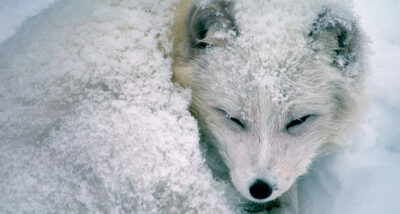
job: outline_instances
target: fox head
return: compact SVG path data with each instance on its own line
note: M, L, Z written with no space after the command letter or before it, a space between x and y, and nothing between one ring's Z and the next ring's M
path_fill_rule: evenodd
M192 90L191 112L197 119L202 133L208 144L215 148L228 169L230 178L236 190L249 200L260 203L275 199L290 188L299 176L304 174L315 156L327 145L340 143L338 139L349 126L357 112L358 96L362 88L362 40L356 21L348 12L322 5L316 9L308 8L302 2L258 1L220 1L194 4L188 12L179 34L175 47L177 53L173 67L174 79Z

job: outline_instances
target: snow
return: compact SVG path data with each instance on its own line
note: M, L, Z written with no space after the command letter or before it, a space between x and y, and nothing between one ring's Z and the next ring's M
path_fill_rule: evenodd
M34 16L44 9L48 7L53 3L58 0L37 0L33 1L27 0L12 0L14 1L0 0L0 18L1 22L0 29L0 44L15 34L23 24L26 20L33 16Z
M356 0L355 5L355 11L360 16L362 26L370 38L371 42L370 47L372 51L370 58L371 71L367 82L368 92L370 96L370 102L369 110L359 135L354 141L355 145L345 151L322 158L316 162L310 174L304 177L302 189L303 193L302 204L305 213L397 213L400 208L400 197L398 197L400 173L400 131L397 127L397 123L400 119L400 87L398 83L400 76L398 70L400 66L400 16L398 12L400 8L400 2L395 0L373 1L366 1Z
M224 201L225 184L213 180L200 153L198 132L196 123L187 110L190 98L190 92L173 85L170 80L172 74L170 69L171 59L165 55L171 48L171 42L167 39L168 33L167 23L171 21L172 15L165 9L173 2L143 1L119 2L81 1L59 1L27 21L22 29L0 47L0 162L0 213L33 213L54 212L77 213L167 213L203 211L209 213L229 213L229 206Z
M119 213L230 213L234 207L226 201L227 184L214 180L206 166L198 145L198 130L194 119L187 110L191 92L171 83L170 58L167 54L171 49L167 25L173 16L167 9L174 1L139 0L127 2L123 1L65 0L6 1L2 0L0 5L0 213L84 212ZM367 85L372 100L360 134L355 139L355 146L346 150L323 157L316 161L309 174L301 178L301 206L303 213L395 213L400 208L399 185L400 173L400 130L396 127L400 117L400 74L397 70L400 66L400 2L396 0L370 1L355 0L355 12L360 15L362 25L372 41L371 48L373 52L370 57L371 72Z

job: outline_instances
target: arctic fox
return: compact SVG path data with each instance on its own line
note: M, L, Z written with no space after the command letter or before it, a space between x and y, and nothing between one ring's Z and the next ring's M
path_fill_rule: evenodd
M364 75L364 38L348 5L339 2L331 3L327 1L273 0L239 0L235 1L213 0L195 2L183 0L176 5L176 17L172 30L174 41L173 80L192 90L191 112L198 121L208 164L217 178L229 181L241 196L240 205L246 212L298 213L296 179L305 173L312 160L329 146L342 144L344 133L354 126L361 105Z

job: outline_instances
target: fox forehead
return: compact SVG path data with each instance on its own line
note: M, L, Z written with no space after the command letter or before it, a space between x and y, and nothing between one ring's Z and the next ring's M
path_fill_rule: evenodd
M315 15L305 15L301 1L292 4L299 4L296 11L290 11L291 16L279 16L278 20L276 14L287 13L288 8L286 3L277 2L273 7L260 1L255 1L256 7L248 7L249 3L244 1L238 1L235 5L235 22L238 32L236 37L229 39L227 43L221 47L215 46L199 53L192 62L193 72L192 81L198 83L193 85L202 90L209 90L215 92L217 96L230 98L233 102L238 104L246 102L246 97L259 93L269 96L275 102L289 105L293 102L301 102L297 99L305 95L310 98L316 97L323 94L332 82L340 81L340 74L331 65L332 60L329 55L313 52L309 46L308 34L311 26L315 19Z
M325 97L324 90L334 81L330 76L328 79L326 75L334 75L327 72L332 69L319 62L314 62L311 56L306 49L292 60L290 55L283 56L280 61L271 60L258 55L258 50L244 48L234 43L230 46L226 47L216 47L206 51L196 59L196 63L192 63L193 69L193 92L202 91L197 96L206 96L213 94L207 100L216 104L221 103L233 106L237 109L245 109L249 103L259 100L263 100L262 104L275 103L281 107L285 105L288 109L292 104L316 102L311 98L318 97Z

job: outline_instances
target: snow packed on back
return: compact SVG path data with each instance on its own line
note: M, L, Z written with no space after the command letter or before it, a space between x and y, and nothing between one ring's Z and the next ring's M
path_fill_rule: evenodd
M165 55L171 50L171 42L167 40L168 30L167 26L173 16L168 10L172 1L139 1L121 2L77 1L60 1L28 21L20 32L1 45L0 58L0 97L1 125L0 140L0 213L84 212L119 213L170 213L203 211L209 213L229 213L229 207L223 199L225 184L214 181L205 165L199 149L197 124L188 111L190 92L173 85L170 80L172 74L170 69L171 59Z
M173 45L168 37L168 26L174 16L169 9L174 1L151 0L121 1L35 0L22 7L27 1L20 0L12 2L0 2L0 62L0 213L170 213L235 213L234 205L229 203L226 196L228 184L214 180L206 165L198 144L199 139L196 121L189 113L190 93L171 82L171 59L168 55ZM386 0L378 2L364 2L357 0L355 6L356 11L361 17L362 25L372 40L371 73L368 83L372 103L360 135L356 137L354 146L342 152L323 157L316 161L309 174L300 179L301 209L303 213L397 213L400 208L398 193L400 189L400 146L398 142L400 131L396 128L400 109L400 74L396 71L400 66L400 29L393 26L400 26L400 3L395 0Z

